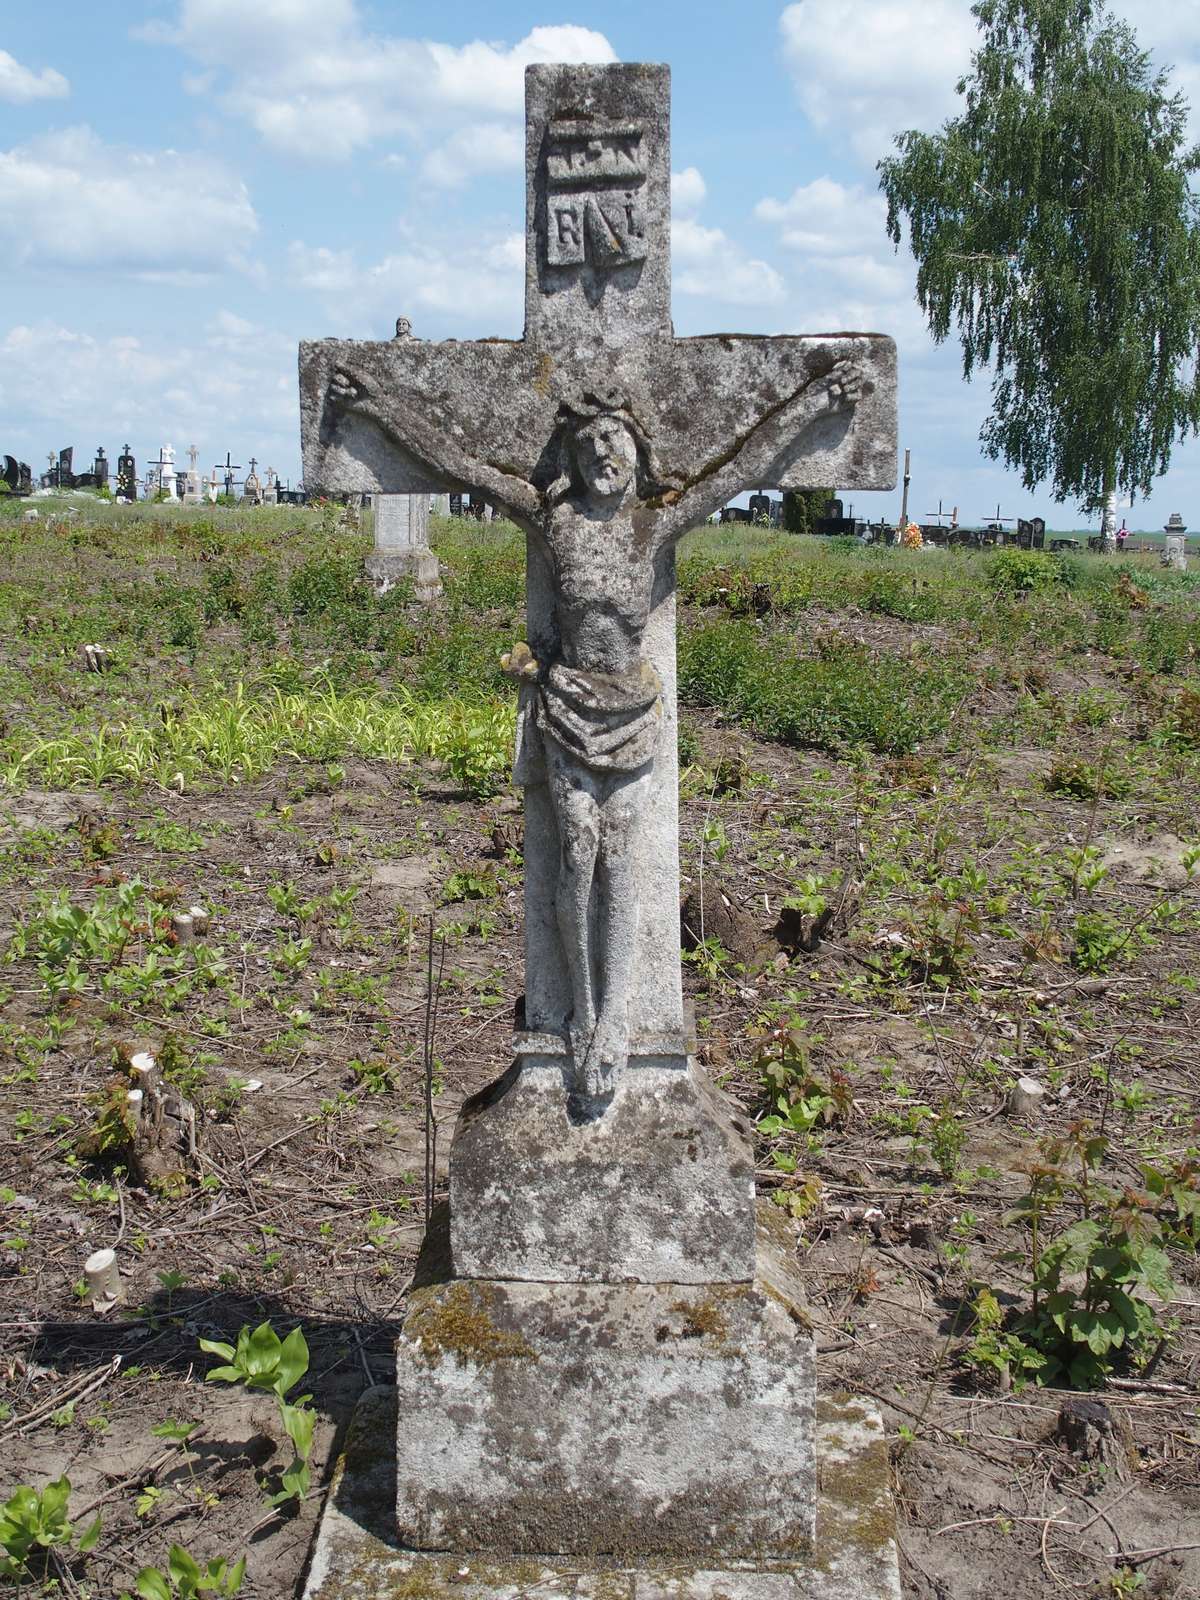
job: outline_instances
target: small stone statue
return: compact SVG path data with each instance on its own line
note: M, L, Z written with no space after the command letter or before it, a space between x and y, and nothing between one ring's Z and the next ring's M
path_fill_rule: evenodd
M394 338L402 340L413 338L412 321L404 315L396 317Z

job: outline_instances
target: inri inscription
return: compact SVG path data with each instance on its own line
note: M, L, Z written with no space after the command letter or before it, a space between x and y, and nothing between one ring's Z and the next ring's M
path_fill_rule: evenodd
M549 125L546 142L546 217L543 234L546 265L552 267L575 266L587 262L601 270L646 259L644 188L647 174L643 154L643 130L633 125L606 126L573 120L558 120Z

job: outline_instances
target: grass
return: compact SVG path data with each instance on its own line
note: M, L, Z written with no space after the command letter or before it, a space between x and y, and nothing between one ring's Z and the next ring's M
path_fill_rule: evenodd
M104 1532L75 1581L116 1590L178 1541L203 1562L248 1551L247 1592L271 1600L294 1593L318 1500L251 1534L293 1457L268 1408L249 1417L209 1384L195 1444L197 1338L232 1343L243 1326L302 1327L312 1355L314 1486L363 1383L386 1372L424 1218L424 1105L434 1106L442 1158L459 1104L507 1066L521 967L522 826L508 782L515 699L496 657L524 633L524 542L505 524L434 523L446 594L427 608L400 590L381 599L359 578L370 531L339 510L116 509L29 524L0 502L0 1307L14 1355L0 1370L1 1496L70 1473L75 1506L103 1500ZM1152 560L879 550L742 528L693 532L680 547L681 857L686 885L710 887L714 924L683 967L703 1064L755 1127L757 1186L804 1229L803 1271L827 1389L868 1381L887 1403L907 1546L946 1593L981 1558L1037 1595L1056 1592L1042 1563L1096 1587L1111 1574L1112 1532L1024 1520L1049 1474L1099 1496L1098 1471L1048 1441L1060 1397L1038 1389L1052 1356L1082 1381L1191 1382L1200 1336L1195 1249L1200 1218L1195 1032L1199 1022L1200 586ZM1143 1332L1082 1365L1040 1319L1051 1295L1075 1292L1055 1253L1083 1220L1106 1252L1153 1239L1170 1260L1128 1288ZM1125 1552L1151 1548L1187 1516L1196 1489L1186 1411L1172 1391L1125 1410L1144 1463L1138 1495L1105 1502ZM197 1157L141 1172L128 1120L132 1054L148 1050L196 1112ZM116 1239L129 1303L96 1320L79 1288L84 1254ZM1070 1312L1093 1353L1111 1306L1085 1286ZM1006 1109L1019 1075L1046 1091L1036 1125ZM85 670L83 643L109 651L107 672ZM1200 1589L1189 1554L1171 1581Z

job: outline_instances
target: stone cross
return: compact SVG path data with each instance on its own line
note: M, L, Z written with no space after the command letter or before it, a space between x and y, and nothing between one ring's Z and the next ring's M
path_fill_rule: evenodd
M196 464L199 454L198 448L194 444L187 449L187 453L190 463L189 469L186 475L183 497L184 502L188 504L197 504L201 502L201 485L199 476L196 469Z
M787 1223L772 1207L783 1250L757 1229L751 1140L694 1063L682 1001L679 928L675 647L675 543L743 488L892 488L896 474L895 353L891 340L875 334L674 337L670 316L668 68L531 65L526 71L526 320L523 340L312 342L299 349L304 475L308 491L383 496L475 489L526 530L528 636L504 660L519 684L516 780L525 788L525 998L512 1068L462 1108L450 1153L449 1280L415 1287L397 1350L397 1523L403 1543L420 1549L666 1555L675 1561L793 1557L812 1543L816 1503L814 1343L787 1260Z
M310 490L386 494L474 487L528 533L528 643L511 658L521 686L516 778L526 789L526 1033L518 1048L534 1056L563 1055L577 1096L594 1101L608 1094L627 1062L686 1054L678 939L674 552L677 539L746 486L891 488L896 476L894 345L882 335L674 337L670 315L668 68L625 64L614 68L535 66L526 73L526 320L523 340L353 342L328 340L301 345L300 368L305 480Z

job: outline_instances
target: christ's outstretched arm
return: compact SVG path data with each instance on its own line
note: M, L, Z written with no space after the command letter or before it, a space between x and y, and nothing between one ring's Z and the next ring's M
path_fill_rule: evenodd
M801 434L825 420L848 419L861 398L871 390L860 363L853 355L837 361L828 373L810 379L758 421L732 456L703 469L674 497L667 495L662 527L665 539L678 539L747 487L776 483L783 476Z
M478 490L513 516L523 526L535 525L541 508L540 496L527 480L473 457L454 437L429 421L418 409L386 404L369 381L341 364L331 370L326 399L326 410L361 415L376 425L386 436L428 468L434 480L456 480L462 488Z

